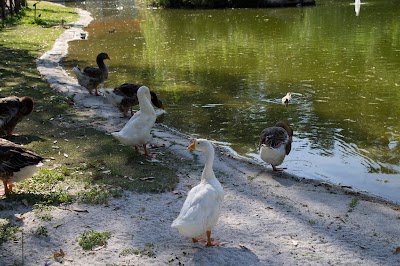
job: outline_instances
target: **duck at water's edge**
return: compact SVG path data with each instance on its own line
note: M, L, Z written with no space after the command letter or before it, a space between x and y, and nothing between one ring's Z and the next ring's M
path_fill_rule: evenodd
M79 85L86 88L91 95L94 89L97 97L99 94L97 90L97 87L108 78L108 69L104 62L105 59L110 59L107 53L101 53L97 55L96 62L99 67L85 67L82 72L78 66L72 68L77 77Z
M135 150L138 152L139 150L137 145L143 145L145 155L150 156L147 150L146 145L150 136L151 130L156 120L156 114L154 109L150 102L151 97L150 94L150 90L145 86L141 86L138 91L137 94L139 102L140 110L134 114L121 130L121 131L112 133L112 136L119 140L123 144L131 146L135 146Z
M261 159L266 162L272 165L273 171L281 171L285 168L277 168L276 166L281 165L286 155L290 154L293 133L293 129L285 122L282 121L275 124L275 126L266 128L262 131L260 138L259 147L259 154Z

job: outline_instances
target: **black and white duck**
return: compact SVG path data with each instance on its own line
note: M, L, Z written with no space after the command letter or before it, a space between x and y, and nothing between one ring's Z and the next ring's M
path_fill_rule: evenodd
M262 132L260 137L259 148L259 154L261 159L266 162L272 165L273 171L281 171L285 168L277 168L276 166L281 165L286 155L290 154L293 132L293 130L286 122L280 121L272 127L265 128Z
M104 61L106 59L110 59L107 53L101 52L103 53L98 54L96 60L98 67L85 67L82 72L78 65L72 69L77 77L79 85L86 88L91 95L93 90L95 90L95 95L98 96L99 94L97 90L97 87L108 78L108 73L109 75L108 69Z
M16 126L23 118L31 113L33 109L34 104L33 99L27 96L21 97L10 96L12 97L0 98L0 132L5 131L8 136L13 135L13 131Z
M42 166L44 159L40 156L20 145L14 143L10 141L0 138L0 178L3 182L4 186L4 190L6 197L11 191L12 193L13 183L21 181L27 178L32 177L39 168L38 167Z

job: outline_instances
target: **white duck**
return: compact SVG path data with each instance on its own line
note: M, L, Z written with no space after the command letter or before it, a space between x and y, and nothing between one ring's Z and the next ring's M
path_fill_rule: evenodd
M286 155L290 154L293 133L293 129L285 122L281 122L276 123L274 127L265 128L262 132L260 137L259 150L259 154L262 160L272 165L274 171L281 171L285 168L277 168L276 166L281 165Z
M292 94L293 93L289 92L282 98L282 104L286 105L286 106L291 102L292 98Z
M198 238L206 232L207 238L207 242L206 246L215 246L221 244L216 241L211 241L211 230L216 224L218 220L224 197L223 188L215 176L213 171L214 149L211 143L205 139L194 139L192 143L188 148L190 150L195 150L202 151L206 156L206 163L201 178L201 182L190 190L178 217L172 223L171 227L176 228L184 236L192 238L193 242L203 241Z
M119 132L114 132L111 134L123 144L131 146L135 146L135 150L138 152L139 150L137 145L143 145L144 149L145 155L150 156L146 148L146 144L150 136L150 132L156 120L156 114L154 109L150 101L151 97L149 88L145 86L141 86L137 93L139 102L140 110L136 112Z

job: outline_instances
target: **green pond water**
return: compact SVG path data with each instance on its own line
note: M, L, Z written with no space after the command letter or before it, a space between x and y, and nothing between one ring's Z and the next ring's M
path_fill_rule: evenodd
M282 165L288 172L301 177L317 179L348 186L400 203L400 74L400 8L396 0L373 0L361 3L359 15L356 17L354 1L317 1L316 7L298 8L204 10L152 10L136 7L133 1L87 1L66 4L88 10L95 19L88 27L88 40L71 42L68 55L62 64L69 70L76 65L85 66L95 64L95 56L103 50L112 57L107 63L111 72L104 87L112 88L125 82L145 83L164 103L167 112L162 123L192 135L224 142L241 155L258 158L257 148L260 132L266 127L274 125L278 120L288 120L293 126L295 134L291 152ZM287 107L281 104L281 98L288 92L293 92L293 102Z

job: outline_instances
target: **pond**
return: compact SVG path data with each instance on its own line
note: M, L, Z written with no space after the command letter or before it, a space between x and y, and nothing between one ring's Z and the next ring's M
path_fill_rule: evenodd
M167 110L163 123L189 134L224 142L241 155L257 158L257 148L260 132L280 120L287 120L294 128L294 138L291 152L283 164L287 172L302 177L311 178L352 187L400 203L400 74L400 9L396 0L373 0L361 3L360 12L356 16L354 1L318 1L316 7L298 8L204 10L153 10L136 7L133 1L104 1L88 0L81 3L66 3L88 10L95 19L88 27L89 39L70 43L69 53L63 64L67 70L76 65L85 66L94 64L97 53L105 50L112 59L107 62L111 73L104 87L112 88L125 82L143 83L158 94ZM293 92L293 102L287 107L281 104L281 98L288 92Z

